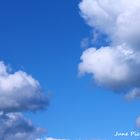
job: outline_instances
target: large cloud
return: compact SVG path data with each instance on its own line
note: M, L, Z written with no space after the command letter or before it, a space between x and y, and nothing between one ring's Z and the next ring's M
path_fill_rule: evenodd
M46 96L42 93L41 88L38 81L33 78L33 77L22 71L18 71L14 73L10 73L8 70L8 67L2 62L0 62L0 110L5 112L24 111L34 111L40 109L42 109L46 107L48 103L48 100Z
M47 96L43 93L41 88L39 82L25 72L23 71L17 71L13 73L10 72L10 68L3 63L5 62L0 61L0 140L34 140L40 136L43 131L42 129L34 126L31 122L31 121L27 120L22 116L21 112L26 111L37 111L37 110L46 108L48 105L48 100Z
M40 128L35 127L31 122L30 120L26 120L22 115L23 114L17 113L10 113L4 114L2 111L0 114L0 140L34 140L38 137L40 136L40 135L44 130Z
M80 63L79 68L81 73L89 73L93 74L95 80L100 84L114 89L118 88L122 88L130 86L140 86L140 82L139 84L140 78L140 70L139 72L140 64L140 56L139 58L140 53L139 52L135 52L124 44L119 46L113 47L102 47L99 49L94 48L90 48L83 52L83 54L81 57L82 62Z
M129 0L118 0L114 2L113 0L83 0L80 4L79 6L83 17L90 26L99 30L102 32L107 33L113 40L114 41L118 41L116 42L123 43L125 39L125 41L129 41L134 39L135 40L139 38L136 36L140 35L140 29L138 28L140 23L140 16L139 12L140 4L139 0L127 1Z
M97 30L102 33L107 35L111 39L111 43L107 46L104 46L104 44L97 49L95 48L90 48L84 51L81 57L81 62L79 65L79 69L80 73L88 73L92 74L96 82L101 85L108 87L112 89L123 89L139 88L140 86L140 38L140 27L139 29L140 21L140 4L139 0L127 1L129 0L118 0L114 2L114 0L83 0L79 5L81 12L82 16L91 27L95 30Z

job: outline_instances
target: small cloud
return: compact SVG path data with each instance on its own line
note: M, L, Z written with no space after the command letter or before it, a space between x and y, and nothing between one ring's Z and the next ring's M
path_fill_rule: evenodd
M6 112L13 112L20 111L18 112L25 111L35 111L37 110L46 108L47 105L48 107L48 101L47 96L43 94L42 90L38 81L36 80L30 75L23 71L17 71L14 73L9 73L8 68L4 63L5 62L0 62L0 110Z
M125 95L125 99L129 100L133 100L139 98L140 98L140 88L134 88L134 89L129 92L129 93Z
M46 138L46 140L67 140L69 139L64 139L56 138L48 137L50 138Z
M139 116L136 120L136 124L137 128L140 128L140 118Z
M42 138L38 139L40 138L36 139L37 140L69 140L67 139L58 138L48 137L44 137L46 138Z
M90 45L90 39L88 38L83 38L81 42L81 48L83 49L87 49Z
M38 137L42 134L44 130L40 128L34 126L30 120L25 119L22 115L23 114L17 113L6 113L6 114L1 112L0 115L0 125L1 123L0 132L0 139L3 140L33 140Z

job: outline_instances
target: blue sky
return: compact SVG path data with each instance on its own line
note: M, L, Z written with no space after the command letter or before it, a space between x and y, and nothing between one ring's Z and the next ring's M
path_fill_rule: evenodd
M81 17L79 13L80 11L78 5L81 1L77 0L72 0L68 1L64 0L59 1L43 0L28 0L20 1L12 0L14 1L7 0L0 2L0 16L1 20L0 25L0 59L12 67L13 71L21 70L25 71L39 81L41 86L46 94L50 92L50 104L47 110L36 112L38 113L25 113L25 116L33 121L35 125L47 129L47 137L66 138L74 140L79 138L83 140L96 138L100 139L115 140L126 138L116 138L112 135L117 131L130 131L137 130L135 127L135 120L140 114L139 108L140 102L138 101L127 102L121 94L115 94L110 90L101 86L97 86L92 79L91 75L88 75L80 77L78 75L78 65L80 62L80 57L83 51L80 44L81 40L86 37L91 37L91 29ZM104 36L102 36L98 42L101 45L104 41ZM127 140L137 139L137 137L126 137Z

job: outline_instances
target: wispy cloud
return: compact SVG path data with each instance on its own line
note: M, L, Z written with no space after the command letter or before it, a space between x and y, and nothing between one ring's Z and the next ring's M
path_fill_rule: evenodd
M125 99L128 100L133 100L139 98L140 100L140 88L136 88L132 89L126 96L125 94Z

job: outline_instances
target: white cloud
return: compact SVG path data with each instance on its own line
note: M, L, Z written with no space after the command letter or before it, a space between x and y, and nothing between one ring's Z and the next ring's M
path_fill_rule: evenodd
M92 28L97 30L104 34L108 35L112 42L108 46L104 46L104 44L97 49L95 48L90 48L84 51L81 57L81 62L79 65L79 69L80 73L84 74L85 73L89 73L93 75L93 77L98 84L108 87L112 89L133 88L139 88L140 86L140 48L140 39L139 41L140 33L140 27L139 29L140 21L140 4L139 0L127 1L129 0L118 0L114 2L114 0L83 0L79 5L81 12L82 16L85 20Z
M93 30L96 30L102 34L106 34L111 41L109 45L107 46L103 43L98 49L93 47L86 49L83 53L81 57L81 62L79 65L79 70L81 74L87 73L92 74L93 78L98 84L112 89L116 89L122 92L126 91L125 99L130 100L137 99L135 98L140 98L140 27L139 29L140 21L140 0L116 0L118 1L110 0L82 0L79 6L81 11L81 15L89 26L91 26ZM136 120L136 126L140 128L140 116ZM100 42L103 40L97 40Z
M17 113L9 113L5 114L1 112L0 117L0 125L1 123L0 131L0 139L3 140L33 140L40 136L43 132L44 130L40 128L35 127L31 122L31 121L26 119L21 115L23 114Z
M132 89L129 93L125 95L125 99L130 100L137 99L135 98L140 98L140 88L136 88Z
M39 82L25 72L23 71L17 71L13 73L9 72L9 67L4 64L4 62L0 61L0 140L34 140L39 137L40 137L44 130L33 125L32 122L24 118L22 114L18 112L29 111L35 111L37 110L46 108L48 105L48 100L47 96L43 93L41 88Z
M46 107L48 103L48 100L46 96L42 93L41 88L38 81L33 78L33 77L22 71L18 71L14 73L10 73L8 70L8 67L2 62L0 62L0 110L3 111L7 112L22 111L34 111L40 109L42 109Z
M51 138L46 138L46 140L67 140L65 139L61 139L55 138L49 137Z
M94 79L100 84L111 88L121 88L129 86L139 86L140 77L140 73L139 69L133 69L136 68L140 68L140 60L139 56L140 54L139 52L135 52L124 44L123 45L114 47L102 47L99 49L94 48L90 48L83 52L82 56L81 57L81 61L82 61L79 66L80 73L89 73L93 74Z
M139 12L140 4L139 0L127 1L129 0L118 0L114 2L113 0L82 0L82 1L79 6L81 11L82 16L90 26L99 30L103 32L108 34L113 40L113 41L116 40L120 43L121 42L122 44L124 40L128 40L133 39L139 35L140 35L140 29L138 28L140 23L140 16Z
M58 138L48 137L49 138L45 137L47 138L35 139L38 140L69 140L67 139L62 139Z

